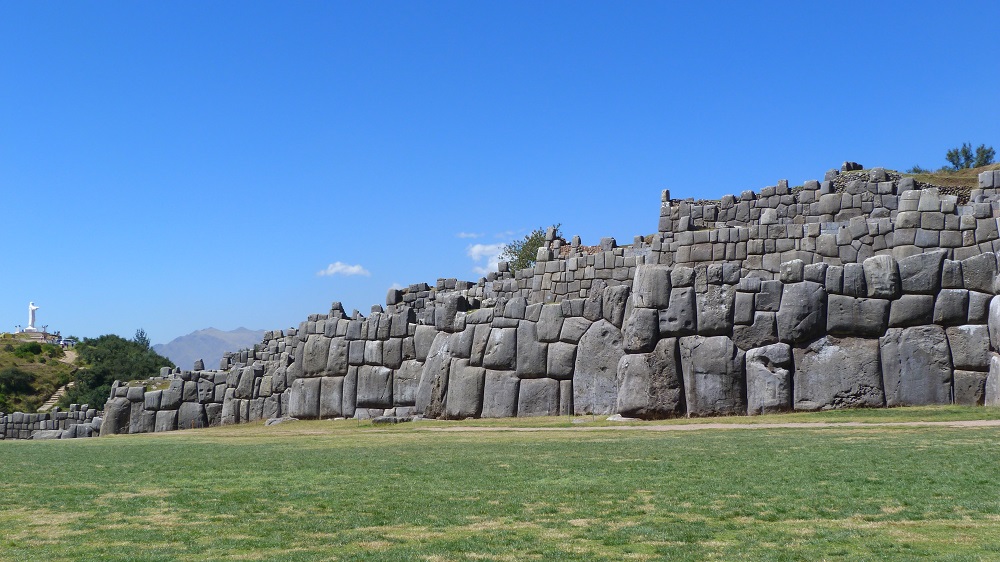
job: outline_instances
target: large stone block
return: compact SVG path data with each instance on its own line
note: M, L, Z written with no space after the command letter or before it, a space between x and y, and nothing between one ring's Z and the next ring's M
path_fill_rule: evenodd
M423 367L423 363L413 360L408 360L403 362L399 369L395 371L394 376L393 388L394 392L394 406L414 406L416 403L417 392Z
M317 415L321 418L330 418L343 416L343 393L344 377L322 377L320 387L319 411Z
M778 342L776 318L776 312L755 312L753 323L749 325L735 325L733 331L733 339L735 344L741 349L747 350L772 344Z
M614 411L617 393L617 368L619 360L624 354L622 332L610 322L600 320L591 325L579 342L573 378L573 398L574 410L577 415L588 414L610 414Z
M482 365L488 369L499 370L515 370L517 360L517 330L513 328L493 328L490 332Z
M414 340L416 359L421 362L425 361L432 345L438 333L433 326L423 325L417 325L414 334Z
M160 400L159 409L177 409L181 403L183 384L185 382L179 379L175 379L170 381L168 388L164 389Z
M670 302L667 308L659 310L659 330L662 337L670 337L694 334L697 328L697 313L696 294L693 287L673 288L670 293Z
M746 392L744 372L744 352L738 349L730 338L725 336L688 336L680 339L680 353L688 415L695 416L742 414L746 412Z
M319 417L319 406L321 394L321 378L302 378L295 381L290 388L289 399L289 415L298 418L315 418Z
M920 253L898 260L898 266L902 292L910 294L934 294L940 289L941 283L942 266L946 255L944 250Z
M565 319L560 335L560 341L568 343L576 344L587 330L591 327L592 322L582 317L572 317Z
M636 268L635 276L633 280L633 303L636 308L663 309L668 308L671 288L670 275L670 268L662 265L641 265Z
M309 377L321 375L327 368L329 357L329 351L331 339L322 335L314 334L309 336L305 343L303 361L303 375Z
M988 327L984 325L964 325L947 328L946 332L951 353L953 366L956 369L980 371L985 371L989 370L990 350L990 343Z
M868 297L883 299L893 299L898 297L900 293L900 277L896 260L890 255L877 255L864 260L863 267Z
M628 300L631 288L627 285L616 285L614 286L606 287L603 291L602 317L617 327L621 328L628 305Z
M126 397L116 397L108 400L105 405L104 414L100 435L103 436L123 433L127 433L129 427L131 411L131 403Z
M947 404L952 402L952 365L947 336L943 328L931 325L889 330L880 341L881 360L886 402L888 406Z
M539 320L536 327L537 336L539 341L547 343L557 342L559 339L564 319L561 304L547 304L542 307Z
M677 341L675 338L666 338L659 341L651 353L629 354L622 356L618 365L618 390L616 410L620 415L650 419L658 419L684 415L685 406Z
M876 339L842 338L826 336L811 343L805 347L793 349L794 364L793 393L795 410L811 410L884 406L885 399L879 362L879 345Z
M891 302L889 318L889 327L894 328L929 324L933 322L935 299L933 295L925 294L904 294L898 299Z
M1000 351L1000 296L995 296L990 302L988 320L988 326L990 337L991 346L994 351Z
M526 378L536 378L545 376L547 367L547 352L548 344L537 341L536 323L525 320L520 322L517 329L516 362L516 370L519 377ZM491 368L497 368L492 365L487 365Z
M747 395L747 412L751 415L779 412L792 409L792 371L793 367L791 347L786 344L778 343L748 350L745 355Z
M826 313L827 295L824 285L808 281L786 285L783 290L779 309L776 320L779 340L786 343L795 343L806 342L822 335L826 327Z
M177 429L194 429L203 428L208 426L208 422L203 404L188 402L183 402L180 406L177 412Z
M735 292L733 288L729 286L709 285L704 293L698 293L696 297L697 319L697 332L701 335L726 335L732 332L734 310Z
M840 295L828 295L827 332L831 334L867 337L879 337L884 334L888 324L891 301L878 298L856 298Z
M547 361L547 377L559 380L571 379L575 363L577 345L559 342L548 344Z
M154 432L158 432L173 431L177 429L177 410L158 410L155 415Z
M520 381L517 413L518 417L545 416L554 416L559 414L559 392L560 386L559 381L547 378L539 379L525 379Z
M440 331L432 344L424 366L418 388L416 400L416 411L430 418L436 418L442 416L444 412L444 405L446 398L451 361L453 357L450 347L450 335Z
M996 255L992 252L984 253L962 260L962 271L964 282L964 287L969 290L973 290L986 293L993 293L994 281L997 274L997 264Z
M465 359L457 359L452 362L445 411L445 417L452 419L462 419L470 417L478 417L482 409L485 377L485 368L469 366L469 361Z
M968 406L980 406L984 405L985 388L988 373L986 372L959 370L954 370L954 400L955 404Z
M961 325L967 322L968 313L969 291L962 289L942 289L938 295L935 303L934 316L934 322L938 324L947 326L952 325Z
M1000 357L995 352L990 359L990 367L984 389L984 406L1000 406ZM102 435L105 435L102 428Z
M635 308L625 322L622 331L625 351L631 353L649 352L654 348L659 338L659 316L657 310L646 308Z
M501 371L487 370L485 375L482 417L489 418L516 417L519 395L519 384L520 380L512 371Z

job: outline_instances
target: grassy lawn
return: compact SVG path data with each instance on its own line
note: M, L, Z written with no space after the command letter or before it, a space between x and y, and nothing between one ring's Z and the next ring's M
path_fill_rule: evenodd
M474 422L422 422L383 428L353 421L299 422L268 427L259 424L163 434L49 442L0 442L0 560L98 559L139 560L263 559L274 560L422 560L875 559L1000 560L1000 428L900 427L821 427L801 429L742 429L671 432L602 430L597 422L573 425L567 417L515 422L556 429L542 432L436 432L430 428L468 426ZM997 409L924 408L728 419L734 421L896 421L999 418ZM515 424L507 420L474 423L494 428ZM584 426L596 431L561 431L557 429Z

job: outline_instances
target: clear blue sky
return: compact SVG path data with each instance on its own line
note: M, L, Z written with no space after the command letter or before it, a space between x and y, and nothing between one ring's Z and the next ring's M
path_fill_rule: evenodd
M273 329L291 326L338 299L367 313L391 285L453 277L477 280L493 246L555 221L590 244L608 235L625 242L656 230L660 191L667 187L675 197L715 198L788 179L795 185L847 160L895 168L940 167L946 149L966 141L1000 146L1000 2L788 3L732 2L122 2L6 2L0 5L0 183L4 239L0 331L26 324L28 301L38 304L38 324L83 337L145 329L155 344L204 327Z

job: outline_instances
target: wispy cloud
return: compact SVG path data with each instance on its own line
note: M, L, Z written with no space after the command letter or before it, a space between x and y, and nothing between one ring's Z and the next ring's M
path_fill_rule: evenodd
M406 288L406 286L402 285L397 282L393 282L389 289L394 290L401 290Z
M494 234L494 237L498 239L509 239L518 233L512 230L505 231Z
M495 244L474 244L467 247L466 253L476 264L472 269L474 272L484 276L496 271L500 259L500 255L505 245L501 243Z
M336 275L351 276L361 275L362 276L371 276L370 272L361 265L351 265L338 261L328 265L326 268L317 272L317 276L332 276Z
M456 234L456 238L467 239L474 239L479 238L483 236L483 234L479 233L460 232Z

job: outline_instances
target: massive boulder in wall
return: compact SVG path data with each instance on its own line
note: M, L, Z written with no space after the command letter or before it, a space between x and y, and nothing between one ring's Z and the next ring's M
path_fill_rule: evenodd
M680 353L687 410L690 416L702 416L742 414L746 413L746 393L744 371L744 352L738 349L728 336L688 336L680 339Z
M880 407L884 405L885 399L879 362L879 340L855 338L838 338L827 336L815 341L805 347L793 349L795 372L793 382L794 409L799 410L812 410L863 407Z
M886 402L887 406L942 404L952 403L952 364L948 341L945 330L941 326L929 325L902 329L890 329L880 341L882 368Z
M624 354L622 332L607 320L599 320L590 326L579 342L573 378L573 400L574 410L577 415L588 414L610 414L614 412L617 396L617 369L619 361Z
M780 305L777 315L777 327L779 340L786 343L800 343L809 341L821 335L826 329L826 305L827 297L825 287L818 283L807 281L785 285L782 293Z
M792 350L787 344L778 343L748 350L745 357L747 385L748 414L752 415L786 411L792 408Z
M683 389L677 343L676 338L666 338L659 341L651 353L625 354L620 360L618 366L618 389L616 411L625 416L649 419L659 419L683 415L685 411Z

